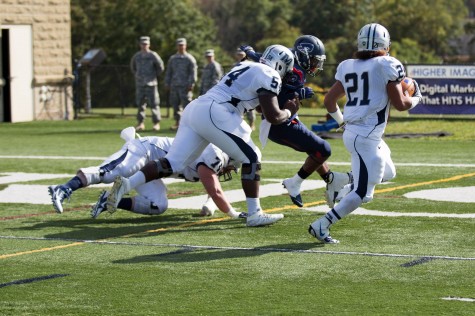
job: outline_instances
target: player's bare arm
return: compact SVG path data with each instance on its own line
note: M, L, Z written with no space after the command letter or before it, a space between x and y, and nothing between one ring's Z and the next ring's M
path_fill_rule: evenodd
M343 86L340 81L336 81L325 96L324 100L324 104L328 112L331 113L336 112L338 109L337 101L346 94Z
M227 213L232 207L226 198L223 191L220 183L219 178L215 171L203 164L199 165L197 170L201 181L205 189L210 197L212 198L216 205L222 212Z
M328 112L337 123L341 126L343 123L343 116L337 103L338 100L345 95L345 91L344 87L340 81L336 81L325 96L324 100L324 104Z
M387 90L388 96L392 105L399 111L404 111L409 110L412 106L412 98L404 94L402 88L401 83L397 81L392 81L394 82L389 82L387 85Z
M259 92L259 96L260 108L266 120L273 124L280 124L284 122L297 112L299 108L299 102L297 98L288 101L285 105L285 109L283 110L280 109L278 103L277 95L269 91L264 90Z

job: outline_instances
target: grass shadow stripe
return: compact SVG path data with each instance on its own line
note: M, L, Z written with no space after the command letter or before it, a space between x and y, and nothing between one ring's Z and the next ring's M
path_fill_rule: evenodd
M12 285L17 285L30 283L47 280L57 278L69 276L71 274L51 274L53 275L49 275L31 278L13 281L5 283L1 283L0 286L0 288Z
M405 268L414 267L412 266L423 264L433 260L437 258L429 257L422 257L422 258L405 263L400 265L402 267L407 267Z

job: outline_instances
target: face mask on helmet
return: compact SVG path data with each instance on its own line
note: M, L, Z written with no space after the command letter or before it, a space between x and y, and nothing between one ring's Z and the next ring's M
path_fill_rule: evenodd
M371 23L366 25L359 31L357 41L358 47L358 51L377 51L382 50L389 51L390 43L391 45L389 33L385 27L379 24L375 23Z
M237 174L239 172L239 168L240 166L235 160L231 159L230 158L229 164L226 166L222 168L218 174L219 180L220 182L224 182L232 180L232 174L233 172Z
M319 73L323 71L323 65L325 61L325 56L314 56L310 58L310 66L308 70L306 70L308 74L309 74L312 76L318 75Z
M299 66L309 75L314 76L320 73L323 69L323 65L326 59L325 50L323 43L316 37L311 35L303 35L298 38L294 44L295 58Z
M294 57L291 51L287 48L281 45L273 45L266 48L260 59L260 62L276 70L279 74L281 78L284 78L286 74L292 71L294 64Z

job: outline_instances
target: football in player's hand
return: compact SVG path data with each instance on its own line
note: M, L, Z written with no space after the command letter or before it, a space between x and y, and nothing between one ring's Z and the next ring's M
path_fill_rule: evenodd
M412 78L406 77L401 81L401 84L403 92L404 93L406 93L407 90L407 94L412 97L414 95L415 91L415 86Z

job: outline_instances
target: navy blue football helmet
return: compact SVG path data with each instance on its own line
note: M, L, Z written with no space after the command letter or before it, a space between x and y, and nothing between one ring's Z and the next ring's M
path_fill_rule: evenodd
M321 72L323 68L324 61L326 60L325 49L323 44L317 37L310 35L303 35L298 38L295 42L293 47L295 59L299 66L309 75L314 76Z

